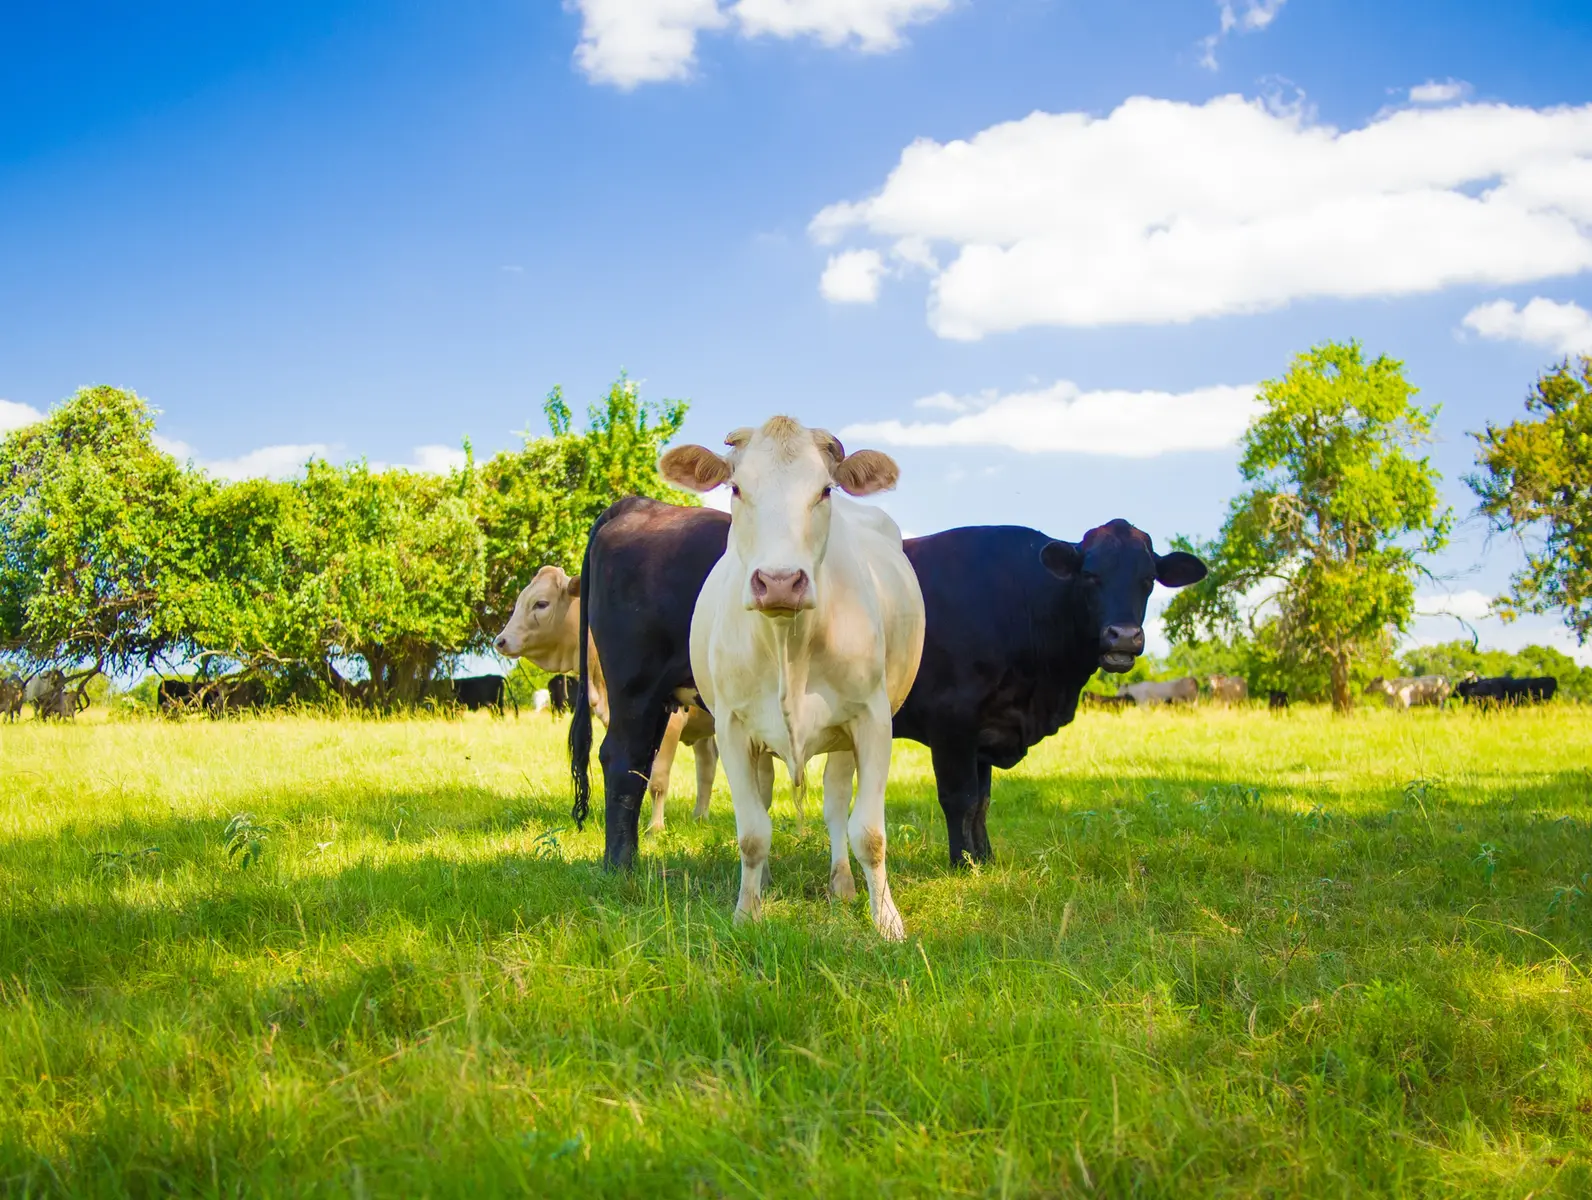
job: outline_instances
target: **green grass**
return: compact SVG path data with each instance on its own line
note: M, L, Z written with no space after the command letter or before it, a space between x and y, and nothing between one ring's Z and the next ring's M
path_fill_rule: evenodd
M730 924L738 868L723 781L709 823L689 824L690 771L681 763L669 828L626 879L600 871L601 829L570 829L560 733L549 719L373 722L296 719L0 727L0 1193L35 1194L701 1195L1592 1196L1592 812L1592 709L1501 714L1369 712L1346 721L1311 711L1088 714L995 784L992 867L953 874L924 751L898 743L889 805L891 882L909 931L905 945L880 944L862 901L835 908L824 898L828 844L815 812L798 839L787 799L777 801L772 894L759 927Z

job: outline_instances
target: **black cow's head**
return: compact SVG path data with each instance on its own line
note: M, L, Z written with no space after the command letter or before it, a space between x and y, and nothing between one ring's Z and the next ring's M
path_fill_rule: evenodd
M1150 537L1123 519L1117 519L1089 531L1079 543L1052 540L1041 551L1041 561L1056 577L1073 582L1084 606L1082 614L1086 629L1098 630L1100 667L1114 673L1127 672L1144 648L1144 622L1148 600L1156 582L1175 589L1203 580L1207 572L1201 559L1180 550L1166 555L1155 554Z

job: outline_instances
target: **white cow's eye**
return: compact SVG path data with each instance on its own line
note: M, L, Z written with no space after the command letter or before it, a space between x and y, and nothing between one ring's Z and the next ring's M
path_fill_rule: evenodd
M738 485L732 484L730 489L732 497L737 499L741 498L741 490Z
M545 600L536 602L532 609L535 611L539 611L549 607L549 601Z

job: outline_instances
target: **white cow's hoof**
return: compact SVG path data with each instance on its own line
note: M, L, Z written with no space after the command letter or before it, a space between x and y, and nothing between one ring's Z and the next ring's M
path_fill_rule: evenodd
M734 912L733 919L735 924L740 925L757 922L761 919L761 905L760 901L752 905L747 905L743 902L738 904Z
M848 902L854 899L857 893L853 875L849 870L836 869L832 871L829 884L829 891L832 898L841 901Z
M899 914L893 907L876 915L875 920L876 927L880 935L885 941L896 942L904 941L905 935L904 926Z

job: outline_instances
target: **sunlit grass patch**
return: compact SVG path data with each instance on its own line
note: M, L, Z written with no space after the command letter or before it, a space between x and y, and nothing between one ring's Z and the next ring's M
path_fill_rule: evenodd
M828 840L815 810L800 833L781 780L767 916L751 929L729 920L739 868L722 777L708 822L689 821L690 772L680 770L669 825L627 877L601 870L601 828L571 826L561 726L543 717L449 721L191 720L0 728L0 1177L7 1192L73 1193L675 1194L1592 1195L1590 719L1564 708L1507 714L1366 712L1346 721L1307 711L1088 714L995 782L992 864L952 872L925 751L898 744L887 816L893 886L910 934L905 945L880 944L864 907L828 901Z

